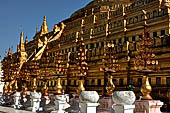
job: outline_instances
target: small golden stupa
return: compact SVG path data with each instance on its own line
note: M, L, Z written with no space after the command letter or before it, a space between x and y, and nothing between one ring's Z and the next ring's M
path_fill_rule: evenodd
M80 95L80 94L83 90L84 92L85 90L83 83L83 80L79 80L79 85L77 90L77 94Z
M152 88L149 82L148 76L146 75L144 75L143 78L143 83L140 90L141 90L142 94L143 94L142 99L143 100L152 100L152 96L151 98L150 94L152 90Z
M61 82L61 78L58 78L57 81L56 90L56 94L62 94L62 89Z

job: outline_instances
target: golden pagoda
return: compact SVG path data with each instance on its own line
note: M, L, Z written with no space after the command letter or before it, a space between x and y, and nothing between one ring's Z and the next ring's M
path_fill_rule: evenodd
M84 56L83 60L88 64L88 69L86 72L86 76L83 80L85 90L94 90L104 96L107 82L105 73L99 69L104 65L103 59L108 59L108 56L105 56L105 49L107 42L111 42L113 46L111 50L112 52L112 56L118 60L117 65L119 65L119 71L110 74L109 82L112 86L111 90L127 90L127 85L132 85L136 87L135 92L137 96L141 96L140 88L142 85L142 80L143 74L137 72L134 63L138 48L141 43L141 40L144 35L143 30L144 18L142 10L146 10L147 22L147 27L146 31L152 42L151 49L155 56L152 61L146 62L149 64L156 64L158 63L153 61L159 61L159 65L152 65L152 70L158 69L158 70L148 74L148 80L152 88L151 96L155 99L160 99L167 103L167 96L170 86L170 23L169 17L170 11L169 6L170 2L166 0L94 0L82 8L75 12L67 19L55 24L53 30L49 31L48 28L45 15L40 31L36 30L36 33L32 40L24 44L23 37L23 32L21 32L20 43L18 48L18 52L11 53L9 49L8 55L2 61L5 79L9 80L11 75L20 77L24 79L29 78L33 75L37 77L50 78L48 81L48 92L52 93L61 92L61 87L56 91L57 83L58 83L56 78L60 78L62 87L69 94L75 93L79 85L80 77L75 76L80 71L75 68L81 68L77 65L81 63L77 60L79 51L82 50L77 42L77 36L81 36L83 39L83 46L85 53L79 53ZM37 79L35 86L37 86L37 90L39 91L45 86ZM31 80L27 82L28 90L31 90L32 84ZM113 66L109 63L105 65ZM18 89L21 90L20 85ZM114 88L113 84L117 87ZM22 81L18 81L19 84Z
M48 27L46 21L46 16L44 16L44 20L42 26L41 25L41 30L40 31L41 35L45 34L49 32L48 29Z

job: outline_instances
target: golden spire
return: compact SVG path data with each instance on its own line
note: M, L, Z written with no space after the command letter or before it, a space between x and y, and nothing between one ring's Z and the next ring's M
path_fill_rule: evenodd
M47 25L46 22L46 16L44 16L44 23L42 24Z
M25 49L23 37L23 32L21 32L20 39L20 51L23 52L25 51Z
M28 42L28 39L26 35L25 44L29 43Z
M9 48L8 55L9 56L11 56L12 52L11 53L11 48Z
M45 34L49 32L48 29L48 27L46 21L46 16L44 16L44 20L42 25L41 28L41 34Z

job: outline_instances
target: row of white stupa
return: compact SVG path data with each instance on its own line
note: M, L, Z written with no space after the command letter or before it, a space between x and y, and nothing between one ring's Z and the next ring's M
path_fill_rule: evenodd
M30 93L29 97L27 97L21 94L21 92L16 92L15 94L11 95L3 95L3 91L4 83L1 79L2 77L3 79L3 72L1 69L0 72L0 103L4 106L12 107L17 109L21 109L28 110L34 112L40 111L43 113L49 111L51 112L49 113L67 113L66 110L67 109L73 105L69 105L69 96L68 94L58 95L54 95L53 98L54 99L52 104L50 104L51 100L48 96L42 96L41 93L35 92L28 92ZM163 104L162 102L155 100L136 100L136 98L134 92L130 91L115 91L112 97L114 104L112 107L113 108L115 113L161 113L160 108ZM99 102L99 96L97 92L95 91L82 91L79 97L79 101L78 105L76 109L79 108L79 113L97 113L97 112L96 108L100 105ZM10 105L9 106L9 102L10 100ZM11 101L12 97L13 101ZM2 111L1 108L0 111Z

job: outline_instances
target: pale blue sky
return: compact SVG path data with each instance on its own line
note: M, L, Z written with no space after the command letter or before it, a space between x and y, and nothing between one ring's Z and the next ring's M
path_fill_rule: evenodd
M40 28L43 21L43 16L47 16L47 23L49 27L50 31L52 26L65 19L69 18L72 13L88 4L88 3L92 1L93 0L1 0L0 3L0 55L4 58L5 50L8 52L9 47L13 47L12 51L15 52L16 50L17 44L19 43L20 33L20 27L21 25L24 33L24 39L27 34L29 42L33 37L35 35L36 27Z

